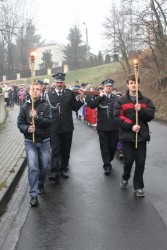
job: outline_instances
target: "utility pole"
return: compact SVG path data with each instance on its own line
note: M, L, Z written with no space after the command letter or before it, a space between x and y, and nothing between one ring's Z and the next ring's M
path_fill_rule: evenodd
M88 29L85 23L83 21L83 24L85 27L86 43L86 50L87 60L89 60L89 49L88 36Z
M115 63L116 59L116 36L115 38L116 34L116 26L115 28L116 24L115 17L116 19L115 14L115 3L116 2L112 1L112 5L113 15L113 23L114 35L114 39L113 44L114 42L113 47L113 60Z

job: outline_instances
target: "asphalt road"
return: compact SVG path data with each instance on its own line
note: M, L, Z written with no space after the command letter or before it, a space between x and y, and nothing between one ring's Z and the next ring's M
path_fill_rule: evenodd
M166 193L167 173L166 169L167 163L166 156L167 126L154 122L151 123L152 140L148 145L148 155L146 165L145 178L145 198L137 198L134 194L131 179L126 190L121 189L119 185L122 172L122 163L117 159L114 160L112 174L106 177L103 172L101 158L97 133L93 129L86 126L83 122L76 120L70 163L70 178L66 180L62 179L60 183L58 184L47 181L46 186L46 192L39 197L39 207L28 209L29 205L29 197L27 192L26 197L21 205L27 208L22 213L26 210L27 216L19 233L19 238L15 250L142 250L167 250L167 232L166 228L167 222L167 198Z

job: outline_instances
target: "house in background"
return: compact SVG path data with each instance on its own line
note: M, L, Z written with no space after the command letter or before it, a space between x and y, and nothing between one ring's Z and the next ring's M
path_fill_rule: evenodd
M41 58L43 57L43 52L49 51L52 56L52 61L54 62L53 67L54 68L61 67L64 61L64 55L63 51L65 48L65 46L59 42L51 41L46 43L40 47L39 46L36 50L37 55L36 53L35 68L35 70L40 70L40 64L43 62Z

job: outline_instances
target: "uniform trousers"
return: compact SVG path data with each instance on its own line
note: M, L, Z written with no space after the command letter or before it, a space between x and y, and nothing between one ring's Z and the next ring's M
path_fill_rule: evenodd
M113 160L115 153L118 141L119 141L119 138L118 131L116 130L112 131L98 131L100 146L101 154L103 162L103 168L105 169L109 167L110 168L112 168L111 163L112 159Z
M143 177L145 166L146 154L147 148L146 141L141 141L143 142L138 142L137 147L136 149L135 146L135 142L123 142L123 146L124 164L124 171L122 177L124 180L128 180L130 177L131 170L134 162L135 162L135 168L133 180L133 185L135 190L144 188L144 184Z
M66 173L68 170L68 164L70 156L71 147L72 141L73 131L65 133L57 133L52 132L51 135L51 146L52 150L51 151L51 161L50 172L52 173L56 172L57 173L65 171Z

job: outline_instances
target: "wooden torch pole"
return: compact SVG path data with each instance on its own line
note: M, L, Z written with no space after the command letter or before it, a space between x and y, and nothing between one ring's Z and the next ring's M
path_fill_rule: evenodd
M139 71L139 67L138 62L135 58L134 63L134 69L136 84L136 104L138 104L138 85ZM137 148L138 142L138 132L136 132L135 147L136 148ZM136 109L136 125L138 125L138 112Z
M34 74L35 70L34 72L35 60L35 52L32 52L30 56L30 60L31 72L31 78L32 94L31 100L32 102L32 110L34 110L34 92L33 94L34 90L34 78L33 80L34 76ZM35 133L32 133L32 140L34 144L35 141ZM34 117L32 117L32 125L35 126L34 119Z

